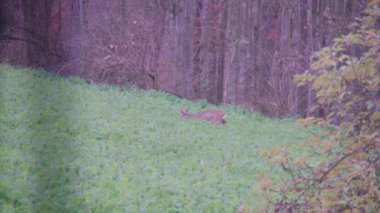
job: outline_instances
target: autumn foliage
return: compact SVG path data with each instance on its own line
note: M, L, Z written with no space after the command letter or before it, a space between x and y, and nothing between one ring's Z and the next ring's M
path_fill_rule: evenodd
M261 153L279 165L290 174L291 180L277 187L269 188L264 179L259 183L269 204L264 211L277 212L377 212L380 208L380 97L380 0L372 0L363 13L363 17L358 19L351 27L351 32L347 35L334 39L332 45L321 49L312 56L312 63L309 71L295 77L298 86L310 86L315 93L317 102L314 111L317 116L299 120L300 124L313 127L320 126L324 133L315 133L313 137L308 140L308 146L313 153L313 160L309 157L296 158L284 149L278 148ZM274 191L276 195L267 192L269 190Z

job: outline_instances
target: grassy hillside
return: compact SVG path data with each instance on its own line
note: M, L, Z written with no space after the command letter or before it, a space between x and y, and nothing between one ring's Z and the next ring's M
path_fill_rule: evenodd
M295 126L293 120L275 120L249 113L237 107L220 107L228 113L228 123L224 126L215 126L206 122L182 120L179 114L180 108L187 108L192 112L204 108L216 108L203 102L193 103L161 92L132 90L123 91L115 87L90 85L76 78L63 79L46 72L12 68L6 65L0 65L0 209L6 212L143 212L234 212L241 204L249 204L256 207L263 204L254 189L260 173L275 174L279 179L285 176L279 168L275 168L258 155L262 150L276 146L297 147L307 135L306 131L300 127Z

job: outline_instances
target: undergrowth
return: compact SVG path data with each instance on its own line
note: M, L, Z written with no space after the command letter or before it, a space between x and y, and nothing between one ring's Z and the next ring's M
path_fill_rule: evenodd
M123 90L118 87L89 85L82 80L72 77L63 79L49 72L14 68L7 65L0 65L0 209L5 212L234 212L242 205L257 207L263 206L263 199L254 191L261 174L268 174L280 180L288 177L280 168L271 164L259 155L264 150L278 146L289 147L296 152L300 144L309 135L304 128L296 126L293 119L276 120L264 117L233 106L215 107L204 102L194 103L162 92L131 89ZM216 126L206 122L183 120L178 113L181 108L187 108L192 112L202 109L217 108L225 110L228 115L227 125Z

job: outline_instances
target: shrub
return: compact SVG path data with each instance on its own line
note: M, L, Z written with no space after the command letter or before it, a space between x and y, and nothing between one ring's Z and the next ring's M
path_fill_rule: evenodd
M334 39L331 46L323 48L312 56L311 71L294 77L299 86L310 85L315 93L317 102L313 110L318 111L325 110L325 117L310 117L297 121L301 124L323 126L326 131L322 134L316 134L307 141L309 146L319 160L318 164L309 157L295 158L285 151L278 148L261 153L278 164L290 174L291 180L277 187L265 188L260 185L268 202L268 207L262 211L279 212L341 212L349 210L355 212L377 212L380 207L380 139L379 135L380 123L380 29L380 0L372 0L361 17L352 26L352 31L347 35ZM274 191L276 195L269 196L268 190Z

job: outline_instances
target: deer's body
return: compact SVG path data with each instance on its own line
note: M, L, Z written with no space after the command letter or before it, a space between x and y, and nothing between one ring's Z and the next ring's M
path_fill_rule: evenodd
M184 119L197 120L203 120L211 122L215 124L224 124L226 123L227 115L223 110L211 110L201 111L194 114L191 114L186 111L188 110L181 110L181 115Z

